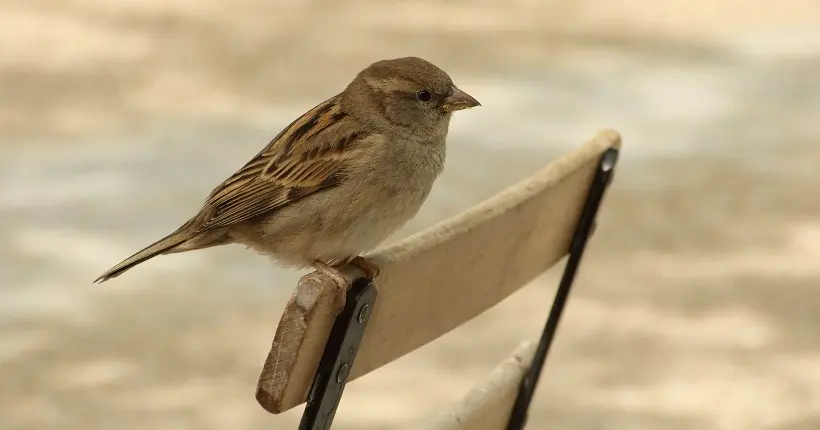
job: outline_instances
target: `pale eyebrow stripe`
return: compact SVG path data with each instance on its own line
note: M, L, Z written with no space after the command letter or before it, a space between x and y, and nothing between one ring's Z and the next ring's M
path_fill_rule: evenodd
M396 78L386 78L378 79L369 77L364 79L368 85L383 92L397 91L414 92L416 89L412 83L402 79Z

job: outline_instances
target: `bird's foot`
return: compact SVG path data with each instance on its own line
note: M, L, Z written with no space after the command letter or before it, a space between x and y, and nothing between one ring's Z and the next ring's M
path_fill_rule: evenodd
M346 303L346 298L348 287L353 282L338 269L319 260L315 260L312 265L317 271L332 279L337 285L339 289L340 304L339 309L343 309Z
M318 260L313 262L313 267L319 272L327 276L337 283L341 289L347 289L347 287L352 281L346 276L337 268Z
M349 261L349 263L357 267L363 271L365 275L368 280L372 280L379 275L380 271L379 267L370 261L365 258L360 256L356 256Z
M353 280L341 272L340 268L347 264L351 264L359 268L365 273L365 277L369 280L373 280L381 272L378 266L361 256L357 256L340 264L333 266L318 260L315 260L312 265L316 270L334 281L339 288L339 294L341 302L340 309L344 308L348 287L352 284Z

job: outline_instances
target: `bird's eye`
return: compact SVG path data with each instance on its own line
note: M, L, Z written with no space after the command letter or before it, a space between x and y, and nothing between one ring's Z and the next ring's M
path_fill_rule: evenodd
M430 101L431 99L431 93L425 90L424 90L417 92L416 96L420 101L425 102Z

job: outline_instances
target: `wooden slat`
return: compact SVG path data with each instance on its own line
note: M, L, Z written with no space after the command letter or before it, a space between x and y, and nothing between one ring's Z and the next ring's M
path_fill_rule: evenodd
M536 346L530 342L523 342L511 356L498 365L486 379L478 384L460 401L449 410L442 413L431 422L425 428L429 430L505 430L523 378L532 362Z
M600 157L607 148L620 147L620 136L615 130L604 130L577 150L553 162L529 178L457 216L367 257L382 269L376 280L379 295L350 375L351 380L370 372L402 356L439 337L498 303L559 261L565 255ZM273 413L285 411L305 401L335 317L343 303L344 294L333 281L318 273L311 273L301 279L283 314L259 380L257 398L264 408ZM345 268L353 275L357 269Z

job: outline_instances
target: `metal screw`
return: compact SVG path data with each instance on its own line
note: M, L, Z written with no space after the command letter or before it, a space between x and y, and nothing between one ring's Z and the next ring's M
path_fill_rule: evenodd
M347 363L343 363L340 367L337 373L336 381L341 384L347 377L349 373L349 367L350 367Z
M361 325L362 324L367 320L369 316L370 306L366 303L361 309L358 315L358 321Z

